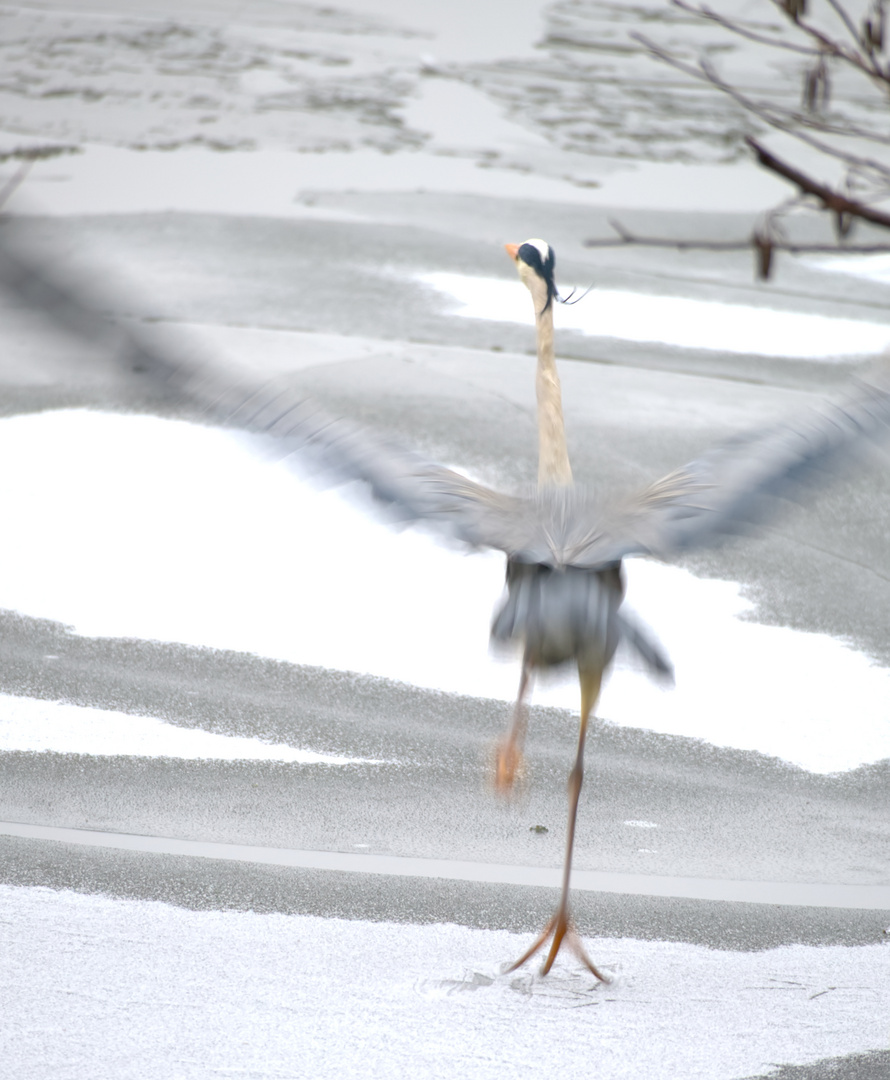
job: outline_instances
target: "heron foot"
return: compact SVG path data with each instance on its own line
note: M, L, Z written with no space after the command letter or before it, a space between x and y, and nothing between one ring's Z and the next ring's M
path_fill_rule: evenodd
M545 975L549 972L562 945L565 944L588 970L602 983L610 983L610 978L600 971L588 957L566 907L561 905L539 936L520 958L507 968L508 972L515 971L540 950L552 936L552 942L547 956L539 974Z
M498 794L506 795L511 792L516 781L524 772L524 756L515 739L507 737L497 744L495 758L494 787Z

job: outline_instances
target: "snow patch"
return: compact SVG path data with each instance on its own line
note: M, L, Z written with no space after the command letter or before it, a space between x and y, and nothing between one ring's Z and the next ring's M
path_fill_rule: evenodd
M50 752L95 755L123 755L145 757L173 757L183 759L258 760L308 764L344 765L358 763L381 764L377 760L324 754L247 737L222 735L190 727L180 727L154 718L55 701L0 695L0 751Z
M618 290L595 288L580 303L558 308L557 319L560 330L575 330L589 336L665 344L680 347L803 359L833 359L882 353L890 341L890 325L776 310L768 308ZM419 275L419 280L451 298L453 313L468 318L527 324L532 320L528 295L512 281L438 272Z

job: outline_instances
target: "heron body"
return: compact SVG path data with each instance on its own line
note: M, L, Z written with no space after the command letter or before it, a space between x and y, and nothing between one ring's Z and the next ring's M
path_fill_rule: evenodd
M588 958L570 921L569 890L577 811L583 779L583 763L587 727L607 669L617 649L625 622L619 614L625 590L620 560L592 566L575 565L574 555L586 549L583 540L589 536L589 522L596 519L575 491L567 447L559 379L555 358L552 308L558 296L554 279L555 259L552 248L543 240L533 239L522 244L506 246L534 303L537 345L536 387L539 442L538 490L534 500L541 532L548 538L549 557L524 558L521 552L507 557L507 598L491 624L494 642L521 642L523 656L518 696L509 728L498 746L495 783L500 793L510 792L520 767L527 722L525 702L537 670L575 663L581 690L580 730L575 762L569 776L569 809L562 891L557 911L530 949L512 966L519 967L552 937L552 944L541 972L546 975L565 939L587 968L600 979L605 978ZM671 667L652 644L640 653L658 672L666 673ZM636 645L641 635L624 635Z
M579 505L567 449L559 377L555 359L553 324L553 302L557 295L554 278L555 257L546 241L535 239L521 245L506 245L533 300L536 324L537 354L536 386L539 447L538 488L532 500L540 534L547 539L548 555L541 559L541 553L519 551L508 557L506 601L493 620L492 639L497 642L520 641L525 648L524 666L530 669L557 666L573 661L586 664L608 663L615 651L619 638L616 616L625 590L619 564L594 570L572 566L578 521L588 517L578 513Z

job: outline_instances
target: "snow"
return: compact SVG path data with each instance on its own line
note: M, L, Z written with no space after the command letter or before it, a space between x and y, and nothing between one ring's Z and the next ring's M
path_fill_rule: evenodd
M810 259L806 262L814 268L831 273L841 273L863 278L879 283L886 284L890 283L890 254L881 254L861 255L857 256L844 254L834 257L829 257L822 259Z
M559 313L560 330L575 330L587 335L645 342L657 342L684 348L719 350L733 353L770 355L802 359L833 359L882 353L890 341L890 328L885 324L776 310L769 308L594 287L581 303L561 307ZM451 298L453 313L464 317L527 324L529 320L528 296L508 280L436 272L419 275L419 280ZM563 285L562 294L569 295L571 288Z
M114 711L2 694L0 698L0 753L12 751L68 753L94 755L124 755L144 757L173 757L181 759L250 760L277 761L302 764L345 765L359 763L380 764L377 760L324 754L252 738L220 735L199 729L178 727L156 718L132 715Z
M758 953L726 952L685 944L603 939L586 942L594 960L616 976L607 987L559 961L546 981L527 971L501 975L502 964L521 954L526 936L447 925L416 926L246 912L193 912L158 903L0 886L0 925L17 926L7 942L0 1002L7 1037L2 1060L9 1076L162 1080L246 1075L259 1078L417 1077L421 1078L587 1076L593 1069L600 1080L645 1076L650 1080L729 1080L766 1071L773 1062L804 1063L884 1045L890 997L887 947L787 947Z

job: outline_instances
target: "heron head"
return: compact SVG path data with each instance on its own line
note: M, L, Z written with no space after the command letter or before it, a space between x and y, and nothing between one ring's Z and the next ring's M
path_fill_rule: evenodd
M541 310L541 314L549 308L555 298L559 300L554 278L555 256L553 250L547 242L541 239L532 238L519 245L513 244L505 245L506 250L516 263L520 278L535 297L539 292L544 301Z

